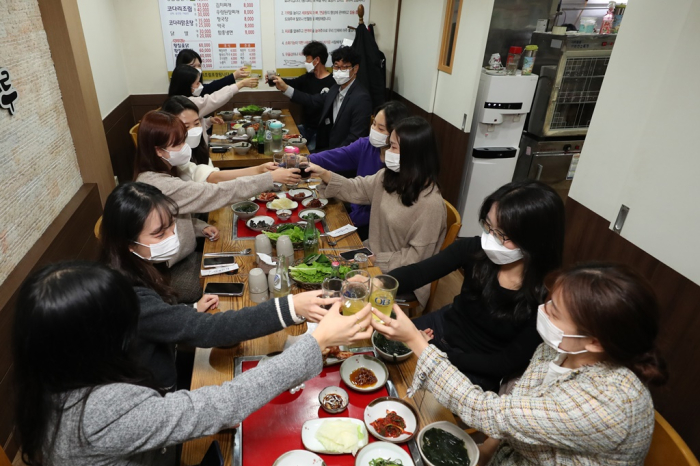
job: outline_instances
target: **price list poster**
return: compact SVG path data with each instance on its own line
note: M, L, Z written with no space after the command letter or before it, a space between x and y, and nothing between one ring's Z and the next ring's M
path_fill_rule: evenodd
M252 70L260 73L262 68L260 4L260 0L159 0L162 30L169 76L175 68L176 58L179 52L184 49L193 49L202 57L202 67L205 80L217 79L228 75L250 62Z
M305 72L304 66L305 58L302 54L302 50L307 43L313 40L325 43L330 56L325 66L332 66L330 53L342 45L344 39L354 40L355 33L348 26L357 27L359 20L356 9L362 4L365 9L364 23L369 25L370 0L275 0L276 67L279 74L283 77L293 77L301 75Z

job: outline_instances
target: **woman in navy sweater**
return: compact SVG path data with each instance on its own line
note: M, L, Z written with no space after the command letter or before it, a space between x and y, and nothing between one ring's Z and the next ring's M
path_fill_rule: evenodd
M405 105L397 101L388 101L376 109L369 136L361 138L347 146L329 150L313 154L309 157L311 162L331 171L348 177L373 175L384 167L384 152L389 146L389 136L399 122L411 115ZM362 239L366 239L369 222L371 206L352 204L350 210L351 219Z

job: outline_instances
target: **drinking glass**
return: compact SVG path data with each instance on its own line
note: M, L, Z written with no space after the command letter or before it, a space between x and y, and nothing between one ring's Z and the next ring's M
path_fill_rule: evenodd
M369 296L369 292L367 288L364 284L357 282L352 282L346 281L343 286L341 291L342 305L341 303L342 315L347 316L354 315L363 309L368 302Z
M258 84L251 88L258 88L260 77L260 75L256 73L253 73L248 77L253 78L254 78L258 80Z
M248 60L247 60L245 61L244 61L243 65L245 69L249 74L249 77L252 70L252 62Z
M267 77L268 83L270 87L275 87L275 83L273 82L271 78L273 78L278 75L277 74L276 70L268 70L267 73Z
M299 162L298 163L298 168L301 170L300 175L302 179L308 179L312 173L306 172L306 170L309 166L309 161L308 157L303 155L299 155L298 158Z
M339 278L332 278L328 277L330 278L325 278L322 284L322 298L340 298L344 281ZM323 308L330 309L331 305L327 305Z
M284 162L285 168L291 169L294 168L299 168L299 156L294 153L288 152L284 154ZM291 188L297 187L299 183L293 184L287 184L287 187L293 187Z
M359 269L355 270L352 270L346 273L345 278L346 281L360 284L366 288L368 293L372 292L371 291L371 277L368 271L364 269Z
M399 285L398 281L393 277L389 275L378 275L372 279L372 289L370 297L370 301L371 305L383 314L390 317ZM374 320L379 320L377 317L373 316Z
M282 152L273 152L273 162L277 163L280 168L286 168L286 166L284 162L284 153Z

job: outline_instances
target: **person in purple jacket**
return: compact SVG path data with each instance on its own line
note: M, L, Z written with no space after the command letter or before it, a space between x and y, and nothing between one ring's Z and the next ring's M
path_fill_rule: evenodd
M369 136L361 138L346 146L317 153L311 154L309 158L311 162L336 173L341 173L347 177L373 175L384 167L384 152L389 146L389 137L395 126L402 120L410 116L408 108L402 103L398 101L389 101L376 108ZM351 205L350 216L353 223L358 229L358 233L362 240L367 239L371 205Z

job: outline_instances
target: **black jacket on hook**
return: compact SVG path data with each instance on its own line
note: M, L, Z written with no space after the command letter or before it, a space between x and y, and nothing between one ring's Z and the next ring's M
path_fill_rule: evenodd
M374 34L363 24L359 24L355 31L355 37L352 47L360 56L360 64L357 79L368 91L372 99L373 109L385 102L386 84L386 61L385 56L379 49L374 38Z

